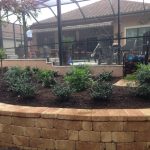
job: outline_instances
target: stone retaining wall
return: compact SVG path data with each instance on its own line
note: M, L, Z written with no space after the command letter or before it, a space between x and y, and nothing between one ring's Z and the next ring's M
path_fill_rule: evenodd
M150 109L119 109L96 109L91 110L79 109L72 109L54 108L30 107L16 106L0 103L0 150L4 150L4 148L12 147L16 147L22 150L150 150Z
M71 66L54 66L50 63L46 63L46 60L44 59L16 59L12 60L8 59L7 61L7 59L3 61L3 66L7 67L11 67L15 66L24 67L30 66L31 67L37 67L41 69L50 69L56 71L60 72L58 73L62 75L63 75L70 70ZM114 72L112 73L114 77L122 77L123 75L123 66L121 65L102 65L98 66L99 65L95 66L90 66L90 68L92 72L93 75L96 75L105 71L112 72L110 71Z

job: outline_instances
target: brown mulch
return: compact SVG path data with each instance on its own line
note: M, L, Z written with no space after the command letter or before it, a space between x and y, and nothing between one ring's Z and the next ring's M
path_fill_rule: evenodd
M120 87L114 86L113 91L112 97L108 100L102 100L96 101L92 100L88 89L82 92L76 93L74 93L68 101L64 102L60 102L57 98L52 92L52 90L47 88L41 87L40 88L37 93L37 94L34 99L26 100L22 100L17 97L10 92L8 92L6 84L1 75L0 82L0 102L10 104L28 106L32 106L39 107L37 106L44 107L54 107L73 108L81 108L88 109L97 108L109 108L116 109L120 108L124 109L131 108L150 108L150 99L145 100L145 99L140 98L136 97L129 92L128 87ZM113 83L119 80L118 78L117 78L113 80ZM57 80L61 80L62 77L58 77Z

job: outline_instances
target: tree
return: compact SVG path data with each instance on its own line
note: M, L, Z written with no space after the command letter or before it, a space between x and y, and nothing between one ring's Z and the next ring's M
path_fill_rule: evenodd
M19 20L20 19L22 18L22 13L23 13L29 17L33 17L33 18L37 16L37 13L39 9L36 8L38 8L38 4L36 0L0 0L0 11L3 11L3 14L0 19L3 20L1 19L5 18L9 16L9 13L11 13L17 16Z
M4 59L6 55L5 50L1 48L0 51L0 57L1 67L1 71L3 74L3 59Z

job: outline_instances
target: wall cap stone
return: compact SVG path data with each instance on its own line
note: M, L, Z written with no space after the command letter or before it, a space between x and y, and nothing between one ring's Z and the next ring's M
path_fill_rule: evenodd
M0 103L0 115L9 116L21 117L30 118L47 118L65 120L73 120L92 121L119 121L150 121L150 108L142 109L81 109L61 108L55 108L41 107L37 107L23 106Z

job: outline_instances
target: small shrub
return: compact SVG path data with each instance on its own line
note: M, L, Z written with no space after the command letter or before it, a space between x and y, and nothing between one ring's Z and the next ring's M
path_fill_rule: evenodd
M40 71L40 69L36 67L33 67L32 70L33 75L34 74L38 74Z
M31 98L35 96L36 90L35 86L30 82L29 81L25 76L22 76L18 78L14 81L16 82L10 85L10 87L11 91L18 95L20 97L24 99Z
M125 77L126 80L131 81L135 81L136 79L136 73L132 73L134 74L130 74Z
M33 74L31 67L29 66L25 67L23 70L23 74L26 74L28 76L32 76L32 72Z
M141 84L145 83L149 83L150 85L150 65L142 65L142 64L138 66L138 69L136 73L137 75L137 79Z
M38 75L38 79L41 83L42 81L42 86L47 87L52 87L56 82L54 77L54 73L51 71L46 70L43 70L39 71Z
M104 71L104 72L98 75L98 80L103 81L111 81L112 79L112 72L108 72Z
M5 79L8 85L8 90L9 90L16 94L20 97L24 99L27 98L34 97L36 89L36 88L32 82L31 78L26 74L24 70L18 67L15 67L11 68L7 71L5 75Z
M150 99L150 65L145 65L142 64L138 65L138 68L136 72L136 78L139 84L136 89L136 92L135 92L137 96L148 99Z
M136 94L138 96L145 99L150 99L150 85L146 83L145 83L143 84L142 84L137 87Z
M93 99L97 100L101 99L105 99L104 100L109 98L112 94L112 84L111 84L107 82L95 82L92 86L90 90L91 95Z
M69 99L70 95L75 91L69 87L71 86L69 86L65 84L57 84L53 87L53 91L54 95L56 95L61 101L65 101Z
M65 77L65 81L71 86L71 88L75 89L77 91L81 91L89 87L89 84L91 80L91 76L89 71L87 67L81 66L77 67L74 67L71 72L67 73Z
M1 48L0 51L0 57L1 67L0 65L1 69L2 74L3 72L3 59L4 59L6 55L5 50Z

